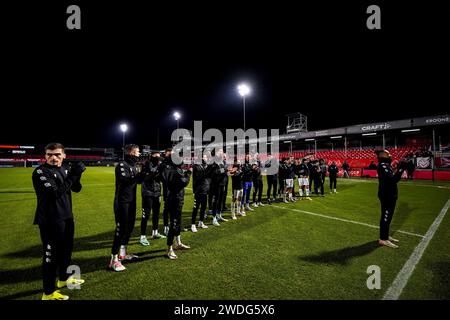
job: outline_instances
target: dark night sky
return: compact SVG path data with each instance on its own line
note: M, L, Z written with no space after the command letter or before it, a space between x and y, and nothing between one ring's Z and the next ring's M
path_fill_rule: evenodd
M242 103L235 90L237 83L244 79L253 86L253 93L247 103L247 127L262 128L279 128L285 126L285 114L300 111L309 117L309 130L321 129L374 121L382 121L448 112L448 53L442 18L433 16L440 12L439 8L415 8L382 3L382 30L377 33L365 30L365 4L338 4L296 5L254 2L217 2L213 5L171 2L165 5L138 5L131 2L100 2L94 7L92 2L79 1L82 11L82 31L77 33L65 30L65 2L55 4L11 9L6 23L4 67L2 71L2 125L0 129L0 144L41 144L56 140L72 146L86 146L117 147L121 145L120 123L126 121L131 128L126 141L156 146L156 132L159 127L161 148L167 144L171 130L177 127L170 114L176 109L184 115L180 126L192 127L194 120L204 120L204 127L231 128L242 127Z

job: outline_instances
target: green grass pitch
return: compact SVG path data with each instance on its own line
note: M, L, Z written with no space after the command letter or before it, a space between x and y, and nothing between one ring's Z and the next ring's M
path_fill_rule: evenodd
M114 183L114 169L105 167L89 167L82 178L83 191L73 196L74 212L76 224L75 241L72 263L80 266L83 277L86 281L81 290L63 290L73 299L344 299L381 299L397 275L450 197L450 185L445 183L417 182L400 182L399 187L399 199L391 229L401 242L398 250L377 247L379 211L376 181L338 179L338 194L327 194L325 198L262 207L237 220L223 223L221 227L212 227L194 234L189 231L182 233L182 240L193 248L178 254L179 258L173 262L165 257L165 239L154 240L149 247L143 247L138 243L140 216L140 196L138 203L137 221L128 251L141 255L139 261L127 264L127 270L122 273L115 273L107 270L114 227L113 211ZM36 201L31 182L32 169L24 168L0 169L0 299L39 299L41 295L41 249L38 228L32 224ZM447 213L402 293L400 299L450 299L450 213ZM366 285L367 268L372 265L380 266L381 273L381 289L369 290ZM187 188L183 216L183 225L189 229L193 198L192 190Z

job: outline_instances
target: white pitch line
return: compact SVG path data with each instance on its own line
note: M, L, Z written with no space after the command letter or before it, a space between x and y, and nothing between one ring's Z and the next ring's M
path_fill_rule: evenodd
M273 207L279 208L281 209L290 210L303 213L314 216L316 216L333 220L350 223L354 224L361 225L372 228L379 229L379 226L374 225L347 219L339 218L331 216L321 214L302 210L293 208L284 207L273 205ZM418 234L400 230L397 230L396 232L405 234L422 238L425 236Z
M414 271L415 267L419 262L423 254L445 216L450 206L450 199L449 199L436 218L433 223L428 230L425 236L417 246L407 261L402 268L393 282L384 295L383 300L397 300L400 296L410 277Z

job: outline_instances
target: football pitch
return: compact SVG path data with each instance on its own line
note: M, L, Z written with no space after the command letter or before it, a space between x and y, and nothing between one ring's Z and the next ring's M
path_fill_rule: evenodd
M62 290L75 300L114 299L232 299L382 299L389 289L401 287L399 299L450 299L450 212L445 213L450 195L450 183L420 181L399 183L399 198L390 231L400 242L399 250L377 246L380 213L377 191L377 180L338 179L338 194L328 194L323 198L314 197L312 201L299 201L287 204L279 203L259 208L238 220L225 222L219 227L212 227L210 217L206 222L210 227L195 234L189 231L182 232L182 241L191 246L191 250L178 253L178 260L172 261L165 257L166 245L164 239L150 240L151 246L143 247L138 243L140 218L140 186L138 192L137 221L128 251L140 256L136 262L125 264L127 270L119 274L107 270L114 229L113 201L114 195L114 168L89 166L82 179L83 189L80 194L73 194L73 208L75 219L75 239L72 263L79 266L85 283L80 290ZM41 247L38 228L32 224L36 202L31 180L32 169L28 168L0 169L0 299L40 299L42 293L41 272ZM379 266L381 278L381 289L367 289L367 279L372 275L366 271L369 266ZM190 220L193 201L192 189L187 188L183 213L183 226L190 230ZM408 278L408 268L413 271ZM423 255L416 253L422 249Z

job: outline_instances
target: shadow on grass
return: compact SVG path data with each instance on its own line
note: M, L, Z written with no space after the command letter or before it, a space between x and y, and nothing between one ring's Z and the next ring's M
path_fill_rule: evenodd
M397 207L394 213L391 229L394 231L401 229L404 224L414 210L417 209L410 206L409 203L405 202L402 201L397 204Z
M9 284L13 284L37 281L42 279L42 269L41 265L34 266L24 269L20 269L0 270L0 285ZM79 266L82 274L86 274L101 270L109 270L108 268L109 256L101 256L99 257L73 260L72 263ZM165 254L157 254L166 251L163 249L158 250L150 250L138 254L139 258L133 261L124 262L124 265L138 263L157 258L165 257ZM6 297L0 297L0 299L4 299ZM17 293L16 295L20 295L21 293ZM27 294L23 293L24 297ZM7 298L9 299L15 299L14 298ZM16 297L20 299L20 296Z
M345 248L333 251L327 251L316 255L300 256L300 261L301 260L313 263L336 264L345 265L349 263L351 259L369 254L370 253L379 247L377 241L372 241L358 246Z
M109 231L95 235L88 236L74 239L74 245L73 252L96 250L104 248L110 248L112 245L114 234L114 230ZM42 256L42 245L38 244L19 251L8 253L2 256L3 257L16 259L19 258L38 258Z
M1 295L0 300L11 300L23 298L35 295L39 293L43 293L41 289L37 290L30 290L17 293L5 296L2 296Z

